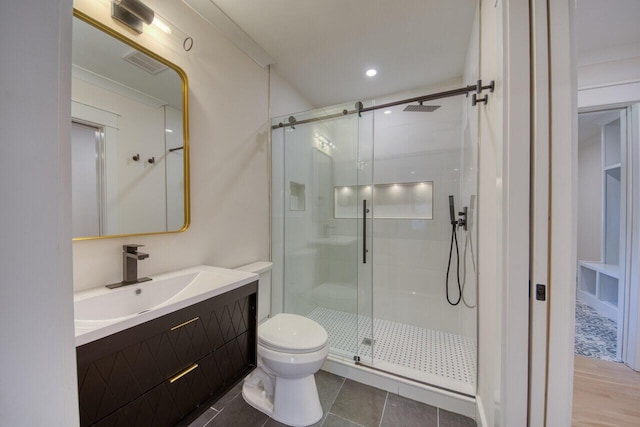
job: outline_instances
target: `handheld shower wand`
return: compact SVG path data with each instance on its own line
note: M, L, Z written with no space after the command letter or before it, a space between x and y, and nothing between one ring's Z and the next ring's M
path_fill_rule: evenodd
M470 247L473 267L475 272L476 268L471 237L469 230L471 226L469 215L469 211L467 207L463 207L462 211L458 213L458 218L456 221L454 199L454 195L449 195L449 204L450 222L452 227L452 231L449 258L446 276L446 297L449 304L453 306L457 306L462 301L466 307L473 308L476 306L468 304L464 297L464 288L466 284L467 275L466 260L466 256L467 248ZM458 292L459 294L456 300L452 301L449 294L449 279L454 243L456 252L456 273ZM457 236L457 227L462 227L467 232L465 242L463 259L464 265L463 277L461 282L459 247ZM475 195L471 195L471 207L472 212L475 205Z
M446 298L448 303L453 306L457 306L460 302L462 298L462 288L460 280L459 246L458 245L456 229L460 224L455 217L454 196L449 194L449 204L450 222L452 227L452 231L450 249L448 265L447 269L445 286L446 290ZM457 285L459 294L457 299L454 303L450 298L449 293L449 276L451 265L454 244L455 242L456 254L456 267ZM463 222L463 219L459 220Z

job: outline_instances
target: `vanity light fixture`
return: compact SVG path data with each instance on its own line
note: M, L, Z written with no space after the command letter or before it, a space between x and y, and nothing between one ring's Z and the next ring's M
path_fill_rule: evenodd
M161 17L152 9L139 0L111 0L111 14L112 18L120 22L139 34L143 33L143 24L152 25L163 32L179 40L182 44L184 50L189 51L193 46L193 39L185 35L179 30L167 20ZM175 33L182 33L179 35Z

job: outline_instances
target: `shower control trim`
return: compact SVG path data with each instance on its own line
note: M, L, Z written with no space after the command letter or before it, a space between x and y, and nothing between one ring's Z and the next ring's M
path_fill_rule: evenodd
M465 230L467 230L467 223L468 207L465 206L461 212L458 212L458 217L457 221L455 215L454 196L449 194L449 204L450 222L452 226L462 227Z
M464 206L462 211L458 213L459 218L458 219L457 223L458 227L462 227L465 230L467 230L467 221L468 207Z

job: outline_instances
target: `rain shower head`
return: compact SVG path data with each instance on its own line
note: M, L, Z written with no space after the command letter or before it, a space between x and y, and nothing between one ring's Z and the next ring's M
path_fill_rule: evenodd
M441 107L438 105L425 105L421 102L420 101L419 105L409 105L405 107L403 111L420 112L432 112L436 110Z

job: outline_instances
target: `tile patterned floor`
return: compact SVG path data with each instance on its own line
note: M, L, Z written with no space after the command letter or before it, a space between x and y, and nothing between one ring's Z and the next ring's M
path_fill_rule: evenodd
M473 427L477 425L473 419L399 396L322 371L315 375L324 416L314 427ZM198 419L191 423L187 427L280 427L285 426L248 405L241 396L241 383L209 407Z
M606 361L615 362L620 361L616 358L617 342L617 327L616 322L599 314L596 310L576 299L575 326L575 354L583 356L595 358Z
M374 362L383 361L391 364L442 377L467 385L474 386L476 371L476 346L473 340L459 335L427 329L401 323L378 319L373 319L373 346L364 342L370 342L372 333L371 318L322 307L318 307L306 316L322 325L328 332L332 351L350 356L357 354L364 360L371 358L372 346ZM356 321L358 336L356 340Z

